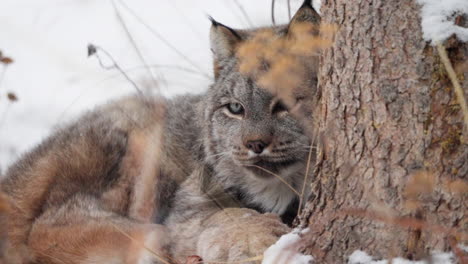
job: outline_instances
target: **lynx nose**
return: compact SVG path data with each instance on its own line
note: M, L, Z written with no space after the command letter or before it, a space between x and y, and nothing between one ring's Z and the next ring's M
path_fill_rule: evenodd
M251 141L247 141L245 145L248 149L253 151L254 153L259 154L263 152L263 151L267 146L268 145L264 142L260 140L253 140Z

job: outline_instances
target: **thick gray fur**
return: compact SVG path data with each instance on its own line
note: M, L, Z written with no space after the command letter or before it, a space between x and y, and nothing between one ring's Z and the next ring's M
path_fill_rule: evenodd
M238 69L238 60L231 49L240 41L244 41L254 31L239 31L239 36L232 36L233 31L220 24L214 24L211 33L212 47L216 65L220 68L215 81L204 95L183 95L170 100L137 97L126 98L110 103L86 114L75 122L58 130L50 137L11 167L2 182L1 189L12 201L20 205L11 218L12 242L13 248L32 243L36 224L41 222L41 228L67 224L66 220L54 218L57 212L65 212L77 200L86 200L78 197L91 197L94 210L106 211L121 218L133 220L138 217L132 214L133 203L141 190L134 187L136 180L126 175L128 156L133 155L129 149L132 135L137 131L150 131L156 122L164 122L162 150L158 173L158 183L155 189L155 209L151 217L153 223L162 223L169 228L172 240L171 253L180 260L191 254L201 254L200 235L209 228L204 221L227 207L250 208L262 213L272 213L283 216L298 209L293 207L299 198L291 187L300 193L304 182L307 158L311 142L299 121L285 111L278 113L272 110L279 99L259 86L253 79L240 73ZM254 140L264 141L268 143L264 151L257 155L248 149L246 142ZM229 103L240 103L245 110L242 116L233 115L228 109ZM310 95L315 94L316 79L312 71L310 80L305 80L303 90L311 90ZM53 263L53 259L38 255L36 261ZM278 34L285 34L286 27L279 27ZM232 253L228 259L241 256L242 253ZM272 171L275 175L254 166L259 166ZM224 253L219 253L216 257L222 257Z

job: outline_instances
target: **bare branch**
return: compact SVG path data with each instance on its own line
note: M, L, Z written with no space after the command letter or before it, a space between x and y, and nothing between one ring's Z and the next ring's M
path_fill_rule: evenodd
M194 70L191 68L181 66L177 65L163 64L150 64L148 65L138 66L122 69L128 73L129 72L139 70L143 68L145 69L150 68L159 69L163 68L176 70L187 73L193 74L203 78L207 80L211 80L212 79L206 76L207 75L202 74L198 71ZM110 76L111 79L115 76Z
M457 100L462 110L464 119L465 127L465 129L468 129L468 109L466 101L464 95L463 89L462 89L455 72L449 59L445 48L442 44L438 43L437 44L437 49L443 63L451 81L453 85Z
M203 74L209 77L209 75L199 66L195 63L189 58L180 51L173 45L167 40L157 31L137 15L135 11L128 7L122 0L118 0L119 3L141 24L145 27L157 38L164 44L172 50L179 56L192 66L197 69Z
M125 32L133 47L139 58L148 72L158 92L160 92L160 88L157 79L154 75L152 70L149 67L143 55L137 45L135 40L132 35L122 16L115 3L115 0L112 0L111 2L115 12L118 20ZM162 76L159 77L162 78Z
M301 192L300 197L297 215L299 216L301 212L304 199L305 190L307 185L308 175L309 175L311 162L313 150L313 145L312 143L309 150L308 157L306 167L306 171L304 176L304 180Z
M240 10L244 17L248 23L250 27L254 27L254 26L247 13L245 9L238 1L239 0L234 0L234 2L236 5Z
M275 15L275 2L277 1L273 0L271 2L271 17L272 23L275 27L276 26Z
M107 70L116 69L130 82L137 92L141 95L143 95L143 93L136 83L128 76L124 70L120 67L112 56L107 51L100 47L92 44L88 44L88 55L91 56L96 56L101 67ZM111 61L113 63L110 65L105 65L102 60L99 54L99 51L103 52Z

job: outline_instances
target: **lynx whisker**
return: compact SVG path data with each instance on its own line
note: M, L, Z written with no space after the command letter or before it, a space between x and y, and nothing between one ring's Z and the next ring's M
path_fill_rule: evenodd
M250 167L254 167L262 170L276 177L283 183L293 191L296 195L300 197L301 195L297 190L293 188L290 184L279 175L271 171L257 165L251 164L246 164L243 166Z
M228 151L224 151L226 152L221 152L216 154L210 155L209 154L206 158L210 159L213 158L216 160L214 161L219 161L221 159L225 157L229 154L231 153Z
M207 155L207 158L215 157L225 155L230 153L230 151L223 151L225 152L216 153L218 154Z

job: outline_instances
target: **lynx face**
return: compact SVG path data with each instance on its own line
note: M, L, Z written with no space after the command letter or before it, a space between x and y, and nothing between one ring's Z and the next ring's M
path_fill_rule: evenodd
M272 173L286 176L301 168L309 150L309 140L297 121L288 113L287 107L270 93L256 85L256 83L236 70L236 64L234 60L230 66L223 69L216 83L211 89L210 103L213 107L208 115L212 140L212 148L209 153L214 160L230 162L246 171L251 175L262 178L275 177Z
M282 215L297 197L297 190L304 184L307 159L311 142L298 120L294 118L285 104L274 94L275 90L259 86L260 75L254 71L246 73L240 71L240 62L245 62L244 58L237 53L242 45L255 38L258 33L265 32L265 28L246 30L235 30L213 20L210 34L211 48L213 52L215 82L209 90L200 106L203 112L203 141L205 160L212 166L216 180L232 195L241 200L244 204L263 211L276 213ZM304 64L303 72L309 73L292 87L283 87L291 92L287 103L295 107L310 106L315 94L317 82L316 77L317 59L308 60L292 66L277 74L287 74L295 71ZM269 28L270 35L265 33L265 37L273 37L271 40L284 38L290 40L296 38L292 29L303 23L318 25L320 18L312 7L310 2L306 1L288 25ZM268 71L268 62L261 66L261 71ZM304 116L311 116L308 110L304 110ZM300 100L304 100L308 104L296 104Z

